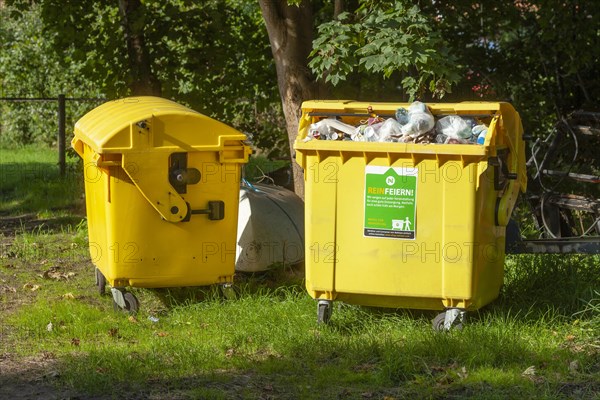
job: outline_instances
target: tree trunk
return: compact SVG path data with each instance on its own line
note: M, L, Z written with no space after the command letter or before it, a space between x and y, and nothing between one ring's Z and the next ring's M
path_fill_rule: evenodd
M298 133L298 124L301 113L301 105L303 101L315 97L317 93L317 85L308 67L308 57L312 49L313 29L313 21L312 8L309 0L302 0L299 6L288 5L286 0L259 0L260 5L267 30L276 67L279 91L282 102L292 159L293 175L295 192L304 199L304 180L302 170L294 160L294 154L293 145Z
M334 5L334 14L333 16L336 20L339 15L340 14L345 11L345 4L344 0L335 0Z
M129 67L129 86L133 95L148 95L161 96L161 86L160 82L153 72L151 65L151 59L145 43L144 34L144 10L140 0L119 0L119 8L122 28L125 36L127 46Z

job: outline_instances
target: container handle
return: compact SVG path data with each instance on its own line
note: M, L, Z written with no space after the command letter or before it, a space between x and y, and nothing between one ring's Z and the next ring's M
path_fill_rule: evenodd
M208 209L203 209L191 210L183 221L185 222L189 221L192 215L207 214L209 220L223 220L225 216L224 215L224 210L225 206L223 201L218 200L216 201L208 201ZM189 202L188 204L188 210L189 208Z

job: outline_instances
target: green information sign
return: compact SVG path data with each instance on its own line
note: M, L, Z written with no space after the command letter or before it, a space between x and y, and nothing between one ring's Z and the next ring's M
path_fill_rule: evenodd
M416 225L417 168L402 168L375 166L367 166L365 170L365 193L364 236L371 237L401 239L415 239Z

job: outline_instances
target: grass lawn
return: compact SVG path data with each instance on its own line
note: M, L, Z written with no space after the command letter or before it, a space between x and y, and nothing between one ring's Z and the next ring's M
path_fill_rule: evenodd
M53 153L24 149L22 155L2 152L0 260L0 398L193 399L487 399L597 399L600 395L600 264L599 256L508 256L505 266L505 284L498 300L481 310L470 314L463 331L432 332L430 320L436 313L401 310L384 310L336 303L330 325L316 324L316 303L304 292L302 268L281 269L262 274L237 276L238 299L225 299L216 287L163 290L132 289L142 304L137 316L114 311L111 297L97 294L87 246L87 227L80 211L82 185L75 169L64 179L58 178ZM18 177L4 178L8 164L17 171L37 164L28 181ZM13 222L29 215L20 225Z
M77 208L82 212L83 179L80 164L76 158L71 157L71 151L69 154L66 175L60 178L58 164L58 153L56 149L33 146L16 149L0 149L0 215L20 215L28 213L34 213L40 217L62 215L71 215L73 210Z

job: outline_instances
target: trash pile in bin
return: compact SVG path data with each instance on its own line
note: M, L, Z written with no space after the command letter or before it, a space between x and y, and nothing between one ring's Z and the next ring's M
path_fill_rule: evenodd
M332 118L327 118L310 125L308 134L304 141L317 140L338 140L364 142L434 143L445 144L479 144L483 146L488 127L473 117L454 115L442 117L436 121L432 114L424 103L415 100L407 109L403 108L396 109L395 118L384 119L375 115L363 121L357 127Z

